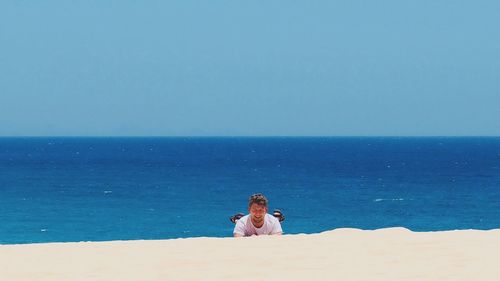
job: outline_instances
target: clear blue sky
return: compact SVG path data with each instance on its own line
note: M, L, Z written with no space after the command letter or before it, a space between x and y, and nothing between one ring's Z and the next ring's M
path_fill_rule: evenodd
M386 136L427 136L500 135L500 1L290 1L191 1L187 0L171 1L37 1L0 1L0 136L268 136Z

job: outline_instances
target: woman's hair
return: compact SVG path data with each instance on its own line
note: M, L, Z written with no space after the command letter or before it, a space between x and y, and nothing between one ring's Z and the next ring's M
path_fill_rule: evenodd
M261 206L267 207L268 203L268 201L266 197L262 194L261 193L257 193L250 196L249 201L249 208L253 203L257 204Z

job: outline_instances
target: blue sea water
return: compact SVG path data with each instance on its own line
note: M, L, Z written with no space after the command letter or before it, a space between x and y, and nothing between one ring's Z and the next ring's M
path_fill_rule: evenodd
M341 227L351 227L367 229L401 226L417 231L500 228L500 138L345 138L0 138L0 244L48 242L160 239L203 236L223 237L232 235L233 224L229 221L230 214L246 212L248 195L263 192L270 200L270 209L280 208L286 216L283 226L285 233L314 233Z

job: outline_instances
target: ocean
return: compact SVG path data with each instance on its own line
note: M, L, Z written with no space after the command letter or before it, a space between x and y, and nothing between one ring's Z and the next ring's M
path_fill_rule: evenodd
M233 225L229 220L230 215L247 211L247 200L251 194L261 192L269 199L269 211L280 208L287 219L281 224L285 233L315 233L343 227L370 229L400 226L416 231L430 231L464 229L500 229L500 138L490 137L430 137L426 138L372 137L311 137L227 138L179 137L175 138L0 138L0 244L147 239L164 239L205 236L218 237L232 236Z

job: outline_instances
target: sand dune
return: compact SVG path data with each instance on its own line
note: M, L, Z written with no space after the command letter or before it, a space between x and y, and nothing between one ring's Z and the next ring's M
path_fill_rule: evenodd
M354 229L338 229L318 234L250 237L246 238L198 238L146 241L132 241L57 243L0 246L0 281L114 280L118 281L183 280L375 280L489 280L500 281L500 230L479 231L471 230L436 232L412 232L403 228L389 228L372 231Z

